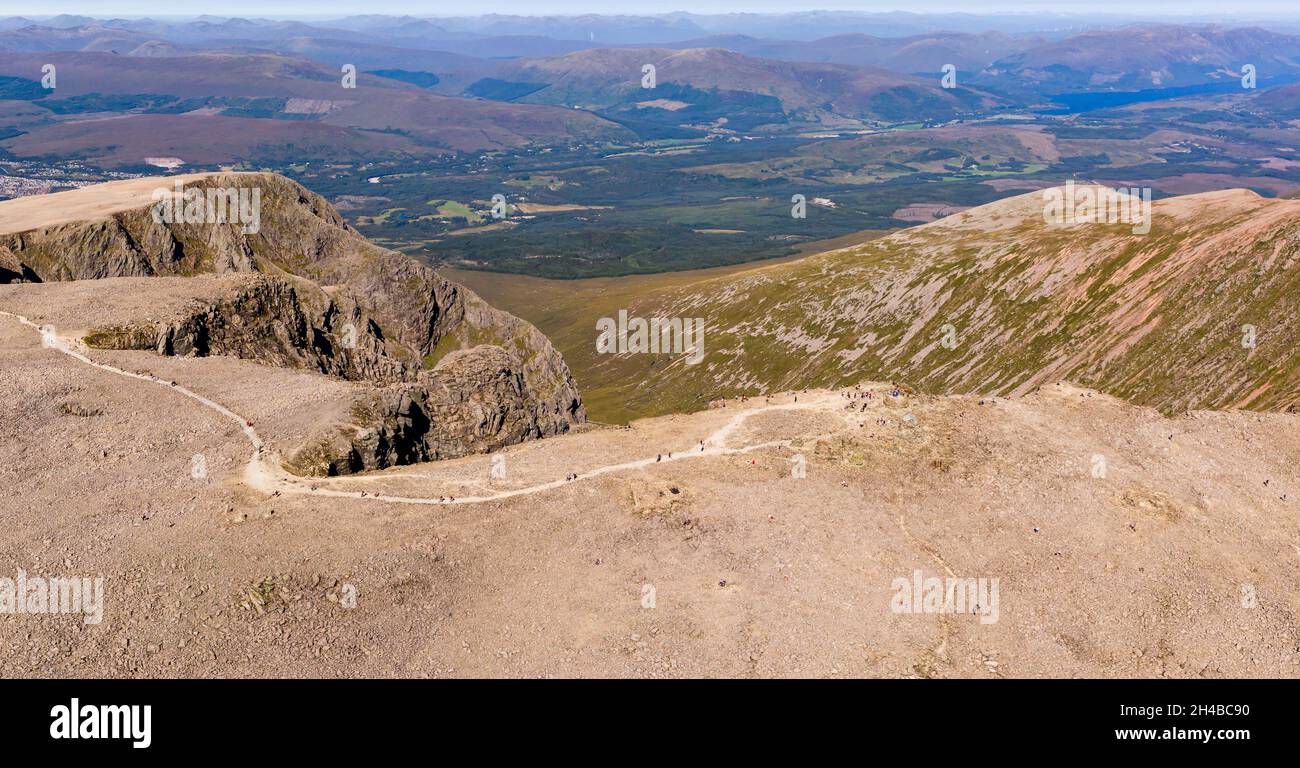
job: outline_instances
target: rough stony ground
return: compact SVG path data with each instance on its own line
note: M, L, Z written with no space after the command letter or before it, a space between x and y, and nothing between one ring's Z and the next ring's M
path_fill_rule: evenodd
M129 324L143 319L166 320L181 317L187 307L197 303L212 303L223 293L251 284L257 276L249 273L217 274L190 277L142 277L43 283L0 285L0 308L53 326L61 334L78 336L103 327Z
M54 226L71 222L103 220L113 214L138 205L141 199L149 200L153 191L159 188L171 189L174 182L186 184L203 178L209 174L180 174L161 181L158 177L122 180L64 192L57 195L32 195L9 200L0 210L0 235Z
M799 393L802 409L765 410L763 397L699 413L639 421L629 429L595 429L507 449L505 478L491 479L488 455L332 482L357 498L255 492L243 483L249 445L234 423L163 387L109 375L42 346L32 329L0 317L0 575L105 576L104 623L86 627L77 616L0 615L0 676L977 676L1298 676L1300 547L1299 416L1200 412L1176 420L1065 384L1016 399L878 397L850 415L839 392ZM252 417L270 441L291 440L297 423L334 396L301 375L231 359L151 359L158 372ZM920 568L926 575L1000 578L999 621L987 625L968 615L901 615L890 612L891 582ZM672 450L675 460L589 478L499 501L441 506L402 504L373 495L460 496L531 486ZM680 458L719 433L730 447L787 441L746 453ZM146 353L93 353L118 364L151 362ZM206 455L208 478L191 478L192 456ZM794 454L807 457L807 478L792 477ZM1254 586L1256 607L1243 607L1242 585ZM1096 453L1106 458L1105 478L1093 477ZM654 587L654 608L643 606L645 584ZM790 392L772 402L794 406Z

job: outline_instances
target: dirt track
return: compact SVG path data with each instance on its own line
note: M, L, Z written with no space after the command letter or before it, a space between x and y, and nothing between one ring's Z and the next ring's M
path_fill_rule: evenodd
M311 481L295 476L284 470L279 455L267 453L265 444L254 428L251 421L216 402L172 381L150 374L136 373L96 361L87 356L90 351L77 338L60 335L52 327L39 325L20 315L0 310L0 316L11 319L41 334L42 345L104 372L168 388L233 421L245 435L253 450L242 478L251 490L272 494L288 493L338 497L380 499L378 495L355 491L341 491L327 486L354 478L322 478ZM737 411L731 419L708 438L700 442L698 452L691 447L679 449L675 458L672 453L593 467L560 481L545 482L479 496L463 497L383 495L383 501L408 504L470 504L528 495L560 487L565 483L621 471L644 468L653 464L743 453L788 444L790 440L778 440L736 447L728 446L728 436L744 424L750 417L778 410L834 410L834 406L844 403L823 392L806 397L801 405L795 395L784 403ZM364 479L384 481L394 476L410 476L400 473L374 474Z
M834 392L785 394L770 411L762 400L516 446L505 453L507 477L493 479L488 455L315 484L345 496L261 492L246 485L249 439L235 421L172 389L181 388L252 419L273 447L314 403L281 396L285 374L235 360L161 360L146 353L93 353L95 360L129 372L148 366L180 388L113 374L43 346L31 328L0 318L0 516L0 574L104 575L107 595L104 623L88 627L72 616L0 616L0 673L7 676L434 675L1297 676L1300 456L1294 416L1215 412L1172 420L1081 389L1055 385L1022 399L876 397L866 409ZM966 615L893 613L891 583L920 569L927 575L1000 578L1000 619L988 625ZM514 491L517 495L446 507L400 504L384 496L476 498ZM194 455L205 456L206 478L191 475ZM797 453L806 457L807 477L794 477ZM1094 477L1095 454L1105 457L1105 477ZM1258 596L1254 608L1242 605L1246 585ZM706 439L705 456L681 459Z

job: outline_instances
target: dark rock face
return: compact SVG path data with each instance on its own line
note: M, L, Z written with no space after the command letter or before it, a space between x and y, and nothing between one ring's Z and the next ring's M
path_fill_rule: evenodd
M24 282L39 282L39 278L6 247L0 244L0 284Z
M413 379L420 366L389 354L378 325L351 303L343 306L310 283L256 274L233 290L210 302L196 302L180 317L132 327L100 329L85 339L93 347L109 349L151 349L164 356L191 356L226 355L282 367L305 368L346 379L382 383Z
M235 225L202 225L164 224L155 222L149 208L118 212L103 220L69 223L32 231L0 236L0 247L7 248L41 281L85 280L114 277L183 276L209 272L253 271L252 252Z
M546 337L530 324L486 304L478 296L406 256L374 246L359 236L325 200L288 179L271 174L213 174L191 184L201 187L259 187L261 203L259 232L245 235L238 224L171 224L154 222L149 203L95 220L0 236L0 280L67 280L138 276L189 276L208 273L248 273L250 278L211 301L197 302L179 317L126 328L99 329L85 339L92 347L153 350L162 355L228 355L276 366L307 369L350 380L372 382L382 388L359 396L349 427L329 426L323 436L289 458L289 468L308 474L335 474L492 450L515 442L560 434L587 418L568 367Z
M579 402L574 398L571 410L558 419L548 416L529 388L526 377L514 357L500 347L486 345L450 353L435 370L423 373L415 383L396 384L377 390L353 404L352 423L332 430L291 456L286 467L302 475L335 475L485 452L554 433L560 425L576 419Z

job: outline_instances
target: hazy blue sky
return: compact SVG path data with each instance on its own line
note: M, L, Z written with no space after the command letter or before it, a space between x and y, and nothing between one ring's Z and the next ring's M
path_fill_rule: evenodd
M787 12L816 9L834 9L875 11L904 10L918 12L966 11L976 13L1007 11L1056 13L1079 16L1096 14L1199 15L1229 19L1236 15L1254 17L1300 17L1300 0L1252 0L1246 4L1206 0L1091 0L1085 3L1063 3L1058 0L763 0L539 0L467 3L462 1L368 0L189 0L179 3L161 3L156 0L60 0L50 3L27 0L0 0L0 15L45 16L71 12L101 17L122 16L167 16L209 14L224 16L338 16L379 13L443 16L464 16L488 13L526 15L549 13L590 13L648 15L684 10L702 13L725 12Z

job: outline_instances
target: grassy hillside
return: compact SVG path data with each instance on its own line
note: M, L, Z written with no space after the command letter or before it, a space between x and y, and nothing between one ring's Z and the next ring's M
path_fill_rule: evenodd
M594 281L567 297L529 286L535 312L499 294L493 299L526 315L554 339L580 381L594 418L612 420L697 407L719 396L812 386L836 386L867 379L900 381L929 392L1018 394L1059 379L1071 379L1138 403L1173 411L1189 408L1293 409L1300 406L1300 351L1294 343L1300 297L1300 201L1262 199L1249 191L1235 190L1157 201L1151 233L1138 236L1125 224L1046 225L1040 192L1011 198L867 243L779 264L702 275L678 275L642 281ZM706 325L704 361L693 367L667 355L595 353L595 320L624 308L633 316L702 317ZM1246 325L1255 326L1255 347L1243 346Z

